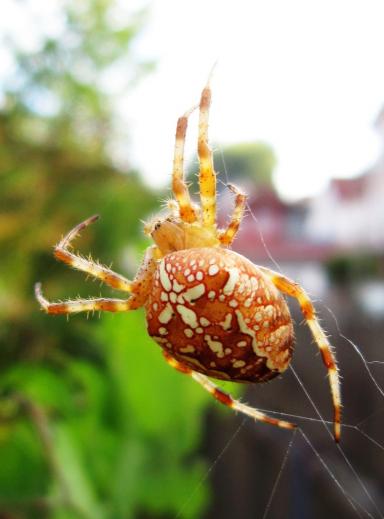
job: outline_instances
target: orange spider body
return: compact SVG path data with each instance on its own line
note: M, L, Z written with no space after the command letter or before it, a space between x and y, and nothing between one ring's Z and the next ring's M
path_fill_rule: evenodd
M50 302L43 296L39 282L35 288L36 296L42 308L50 314L64 314L100 311L123 312L145 307L147 314L148 332L162 348L165 359L172 367L192 378L221 403L254 419L288 429L296 427L292 423L272 417L233 398L207 377L243 382L261 382L271 379L286 369L291 359L293 343L293 325L283 294L296 298L327 368L334 409L334 434L337 441L340 437L341 398L338 372L331 346L316 316L313 304L302 287L281 274L261 266L257 266L229 249L238 231L246 210L246 195L234 186L228 186L235 196L234 208L229 222L225 228L218 229L216 219L216 177L212 153L208 144L208 125L211 91L208 83L201 93L199 108L199 130L198 141L200 205L192 201L184 175L184 148L188 119L193 110L186 112L177 122L172 178L172 188L174 199L169 201L166 212L158 215L144 226L144 231L155 242L147 250L134 279L130 280L106 267L71 251L71 243L81 230L94 222L98 217L91 217L73 228L55 247L55 255L57 259L102 281L106 284L127 294L126 298L97 298Z
M155 273L151 294L146 304L148 333L167 353L194 370L214 378L243 382L262 382L272 379L287 368L291 358L293 342L293 329L290 314L284 298L262 271L241 255L227 249L194 248L168 254L160 262Z

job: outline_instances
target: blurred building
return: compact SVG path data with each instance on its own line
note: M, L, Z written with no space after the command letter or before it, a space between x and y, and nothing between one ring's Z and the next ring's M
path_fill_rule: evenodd
M313 199L310 203L306 225L307 232L318 242L329 243L346 252L352 252L357 250L381 254L384 250L384 154L374 167L358 177L347 179L333 179L325 192Z
M350 252L357 250L381 254L384 250L384 107L375 121L375 127L382 141L382 151L374 166L356 178L336 179L332 180L326 191L311 201L306 226L309 233L318 241L334 243L337 247Z
M280 269L287 275L304 284L308 289L320 294L326 290L327 281L322 264L335 252L335 245L329 241L313 239L308 232L306 226L310 205L308 200L292 203L284 202L272 187L259 188L254 193L249 185L246 190L249 196L248 201L249 210L243 221L240 233L234 244L234 249L255 263L264 265L276 270ZM227 214L230 213L230 201L224 196L224 205Z
M375 164L359 176L354 178L332 179L325 191L314 198L294 203L285 203L272 187L259 188L255 192L249 184L246 189L249 196L248 202L250 210L243 222L241 232L235 243L235 249L256 263L261 263L275 269L279 267L286 273L305 285L309 290L321 295L327 287L328 282L323 266L326 261L338 255L368 254L382 257L384 253L384 108L375 122L375 126L383 141L382 151ZM226 215L231 213L229 196L224 194L223 198Z

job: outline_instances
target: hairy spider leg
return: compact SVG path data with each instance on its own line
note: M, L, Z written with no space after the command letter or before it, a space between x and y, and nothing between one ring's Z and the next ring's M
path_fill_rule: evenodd
M324 331L321 326L317 317L313 304L303 288L299 285L286 277L269 269L263 267L259 267L262 271L266 273L277 288L282 292L297 299L300 305L303 314L315 341L321 353L323 361L328 370L329 381L334 410L334 435L336 443L340 440L341 426L341 406L340 383L336 362L331 345L328 340Z
M192 377L197 382L218 401L223 404L254 419L255 420L270 424L287 429L293 429L297 426L292 423L270 417L256 409L240 402L227 393L222 390L206 376L191 369L174 358L167 352L163 351L163 354L168 364L177 370Z
M102 280L106 285L119 290L127 292L131 292L132 286L132 282L121 275L114 272L108 268L93 261L72 253L68 249L71 245L71 243L79 234L83 229L96 221L99 217L98 215L94 215L76 226L64 237L54 249L54 255L58 260L63 262L98 279Z
M188 123L188 119L190 115L197 107L197 106L191 109L178 119L176 131L173 166L172 181L172 190L173 192L179 207L180 218L185 222L192 223L197 220L197 213L192 203L187 185L184 178L184 151L186 134Z
M231 219L226 229L222 230L219 235L219 240L222 245L226 247L231 245L238 231L245 212L247 196L238 188L232 184L228 184L228 188L235 194L235 205Z
M95 298L71 300L60 302L50 302L43 296L41 288L41 283L36 283L35 288L35 295L42 308L49 314L67 314L83 312L105 311L112 312L120 312L132 310L139 308L144 304L148 297L153 283L153 274L156 268L156 259L158 255L158 250L156 245L148 248L134 280L131 285L131 296L127 299L103 298Z
M216 220L216 175L214 169L213 156L208 144L208 132L209 112L211 101L211 90L208 82L202 93L199 108L199 121L198 144L199 170L199 175L200 193L202 212L202 222L204 227L209 228L215 228Z
M116 312L126 311L131 310L130 299L125 300L121 299L99 298L69 300L62 302L49 302L43 295L41 289L41 283L36 283L35 288L35 295L42 308L49 314L67 314L85 312L103 311Z

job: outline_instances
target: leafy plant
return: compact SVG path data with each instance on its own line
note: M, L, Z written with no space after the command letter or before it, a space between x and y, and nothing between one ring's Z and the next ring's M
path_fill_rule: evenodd
M104 87L109 76L119 70L128 75L127 88L150 68L149 64L136 62L132 44L144 20L144 12L126 19L116 15L116 3L110 0L87 0L80 2L66 0L59 13L63 25L56 35L41 33L40 44L31 52L8 42L7 49L14 62L14 75L4 79L3 103L0 109L0 186L1 190L0 237L3 276L0 281L0 514L5 517L69 519L85 518L100 519L136 517L142 513L156 517L180 511L191 490L202 477L205 463L194 453L199 447L202 415L209 396L164 364L157 346L147 337L143 317L140 312L88 321L82 315L70 320L43 315L33 297L33 284L40 279L49 298L65 298L81 292L84 296L100 292L82 281L84 276L54 262L50 248L75 224L98 212L103 218L77 242L84 254L91 250L103 263L116 259L115 268L133 274L144 246L140 222L157 204L158 195L143 184L137 171L119 171L110 152L116 134L113 95ZM200 517L209 496L200 488L181 517Z

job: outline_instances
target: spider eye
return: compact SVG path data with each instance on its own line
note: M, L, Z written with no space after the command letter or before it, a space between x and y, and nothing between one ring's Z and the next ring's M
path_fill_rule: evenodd
M154 229L156 231L160 228L161 224L159 222L155 224Z

